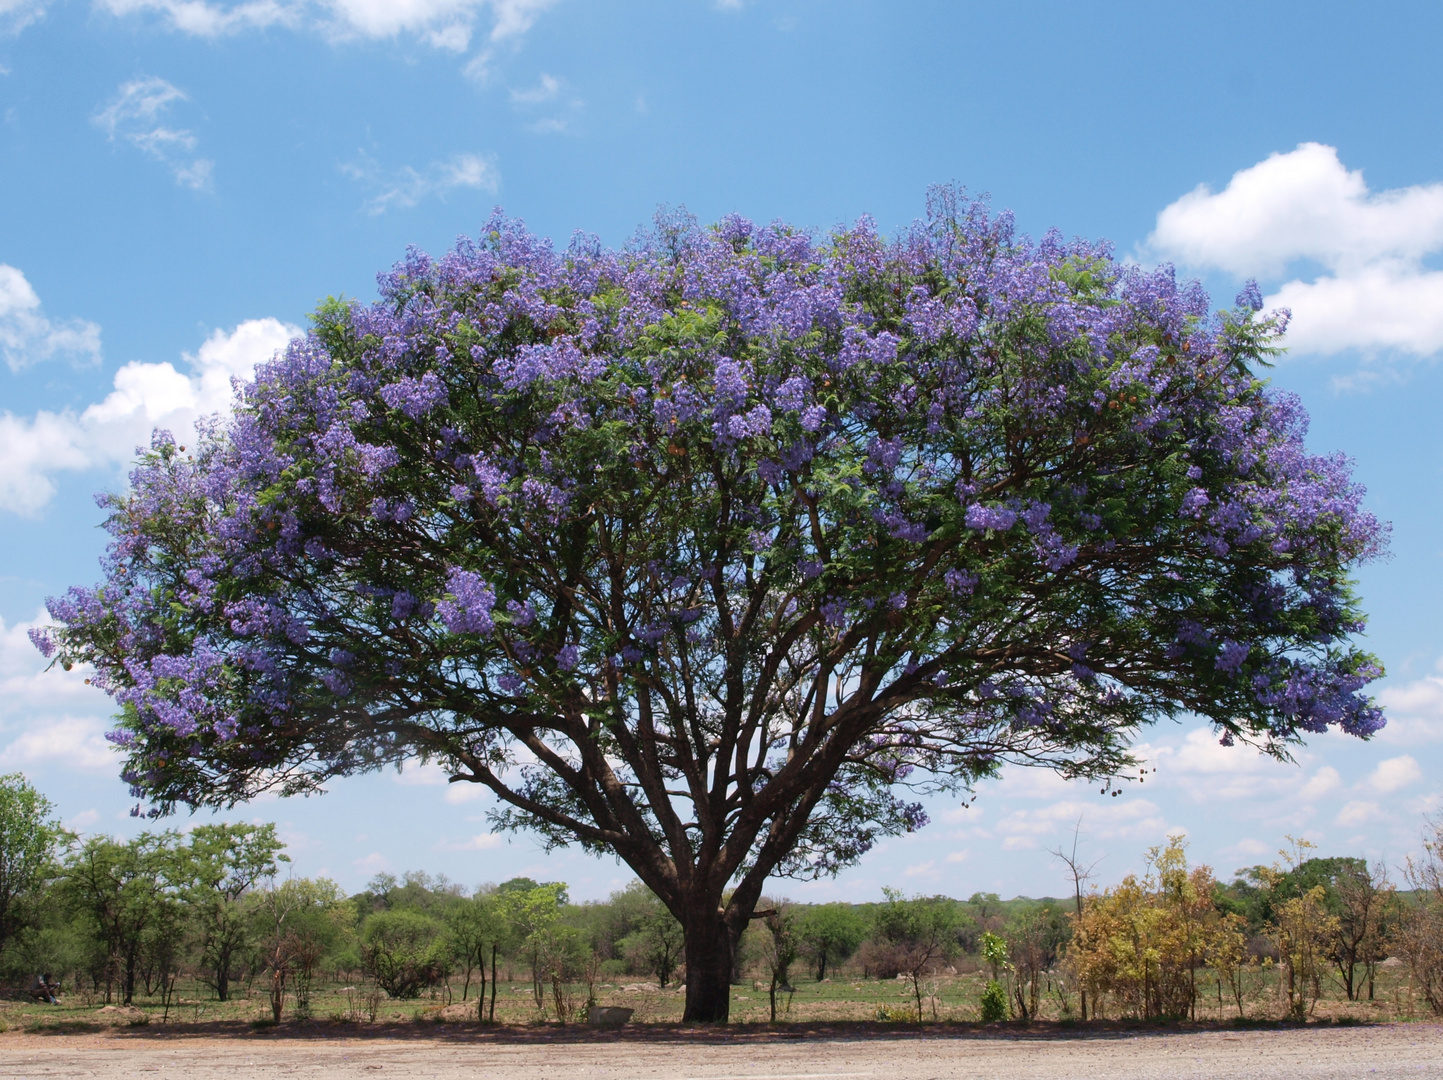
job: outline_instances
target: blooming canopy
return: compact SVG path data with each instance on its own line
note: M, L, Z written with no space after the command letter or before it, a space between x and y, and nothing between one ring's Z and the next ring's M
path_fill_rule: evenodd
M866 219L819 239L779 223L664 221L619 252L580 236L561 252L501 215L439 260L414 252L382 279L377 303L326 302L312 328L240 389L234 416L207 429L189 453L161 433L134 473L130 493L105 497L112 542L103 584L50 602L58 626L39 641L64 663L89 662L122 709L116 733L134 790L157 811L314 789L330 778L423 756L496 793L500 822L617 853L687 926L688 1017L725 1019L731 951L770 874L828 874L925 819L915 792L968 786L1009 760L1052 766L1071 776L1110 778L1129 767L1129 737L1153 718L1190 712L1273 752L1331 726L1366 738L1384 722L1362 689L1380 670L1349 642L1363 623L1347 574L1385 541L1342 457L1308 454L1302 406L1255 374L1284 332L1285 315L1261 316L1255 288L1218 313L1198 286L1114 261L1105 244L1016 237L1009 217L939 188L925 220L889 242Z

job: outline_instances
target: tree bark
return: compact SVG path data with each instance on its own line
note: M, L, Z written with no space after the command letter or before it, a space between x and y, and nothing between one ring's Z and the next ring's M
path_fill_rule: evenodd
M736 943L740 936L713 904L709 912L703 911L687 919L685 930L686 990L683 1023L726 1023L729 1017L730 989Z

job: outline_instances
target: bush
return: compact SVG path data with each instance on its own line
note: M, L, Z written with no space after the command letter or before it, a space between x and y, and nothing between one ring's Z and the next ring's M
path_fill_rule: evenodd
M409 909L378 912L368 919L362 931L362 959L366 971L391 998L406 999L418 997L422 989L438 980L441 965L439 952L441 925L434 919Z
M1009 1005L1007 992L998 979L989 979L985 986L980 999L981 1009L981 1019L985 1024L1009 1019Z

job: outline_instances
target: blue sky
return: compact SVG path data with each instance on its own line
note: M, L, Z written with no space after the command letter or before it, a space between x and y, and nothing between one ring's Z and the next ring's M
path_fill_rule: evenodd
M1426 4L977 4L894 0L248 0L0 0L0 769L25 771L77 829L130 833L129 800L103 741L108 703L76 674L47 673L24 637L47 595L96 579L102 542L92 492L121 485L132 448L158 423L184 431L196 415L226 408L230 378L268 357L324 295L373 296L375 276L413 244L435 252L476 228L496 203L559 241L580 228L618 245L661 204L683 204L705 221L733 211L824 228L869 212L890 232L920 214L927 184L955 179L1014 212L1022 229L1107 237L1130 259L1173 262L1227 303L1246 276L1294 312L1291 352L1273 372L1313 413L1312 447L1350 453L1377 513L1393 522L1393 556L1361 572L1371 647L1384 658L1390 727L1372 743L1323 736L1287 767L1219 746L1205 729L1169 722L1143 733L1141 750L1159 771L1116 799L1023 771L983 786L972 809L937 803L926 831L884 845L835 882L783 887L798 898L875 899L884 883L914 891L1060 893L1064 882L1046 849L1067 840L1081 815L1083 852L1113 881L1172 829L1189 833L1193 856L1223 871L1271 859L1287 833L1311 838L1328 854L1363 854L1395 866L1416 846L1424 814L1443 806L1443 542L1439 538L1443 321L1443 84L1434 74L1443 10ZM625 868L490 834L483 799L423 770L340 781L321 799L258 802L229 816L280 821L300 873L326 873L353 889L378 870L422 869L471 883L523 874L570 881L577 896L599 896L627 881Z

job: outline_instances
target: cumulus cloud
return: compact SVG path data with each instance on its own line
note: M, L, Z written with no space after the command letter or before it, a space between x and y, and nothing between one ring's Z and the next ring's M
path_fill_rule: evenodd
M550 101L556 98L559 93L561 84L559 79L543 72L536 87L526 90L511 90L510 95L513 102L525 105L534 105Z
M1423 774L1418 762L1412 756L1405 755L1381 761L1365 780L1366 786L1382 794L1389 794L1400 790L1422 780Z
M17 34L27 26L39 19L43 14L47 5L45 0L0 0L0 33Z
M250 0L232 4L210 3L205 0L99 0L96 5L118 17L146 14L160 15L176 30L196 36L212 38L245 30L280 25L295 26L303 20L304 5L286 0Z
M1443 676L1431 675L1404 684L1387 686L1376 696L1388 718L1388 723L1376 738L1380 741L1396 745L1416 746L1443 741Z
M229 409L232 398L232 378L250 378L256 364L268 360L301 331L269 318L243 322L230 332L215 331L193 356L186 355L183 371L168 362L127 364L116 373L110 394L79 413L42 411L27 417L0 412L0 509L31 516L44 507L55 493L55 473L118 466L132 459L137 446L147 444L154 428L167 428L184 439L196 419Z
M1335 817L1335 823L1342 827L1355 827L1368 824L1381 819L1385 816L1380 806L1374 802L1359 800L1354 800L1346 803Z
M1153 252L1194 269L1216 269L1241 276L1278 277L1309 270L1284 282L1264 300L1268 307L1287 307L1294 313L1287 342L1294 353L1332 354L1350 348L1370 353L1388 349L1424 357L1443 349L1443 274L1426 268L1424 259L1443 250L1443 183L1370 191L1361 171L1346 169L1333 146L1306 142L1291 152L1279 153L1235 174L1220 193L1203 184L1162 210L1147 245Z
M207 39L275 26L318 32L330 37L382 40L407 35L444 50L460 52L469 48L477 23L490 16L489 42L497 43L520 37L530 29L542 12L553 6L558 0L244 0L235 4L208 0L98 0L99 6L117 16L150 15L161 19L177 31Z
M38 295L20 270L7 264L0 263L0 351L11 371L17 371L33 363L63 355L95 361L100 358L100 327L94 323L78 319L55 323L45 315Z
M106 694L86 684L88 669L54 670L28 639L30 628L50 623L43 610L32 619L9 626L0 618L0 771L41 769L55 766L97 773L112 772L115 767L114 751L104 737L113 708Z
M499 185L499 174L492 160L479 155L466 153L433 163L421 170L407 166L393 173L385 174L372 159L364 155L357 161L341 166L344 174L375 192L365 203L365 208L371 215L380 215L393 208L409 208L430 197L445 198L456 190L469 190L495 194Z
M505 837L495 833L486 833L476 835L461 841L445 841L439 842L434 846L434 850L443 851L485 851L498 849L506 843Z
M199 141L190 130L168 126L165 118L174 103L188 101L187 94L165 80L154 76L142 76L123 83L109 103L94 114L93 121L112 140L127 143L168 167L179 185L202 191L210 186L215 163L194 154Z
M1080 819L1085 821L1089 839L1113 839L1156 840L1167 832L1166 821L1156 804L1145 799L1114 800L1104 803L1089 803L1069 798L1042 807L1017 809L1000 819L995 828L995 834L1003 838L1002 846L1005 851L1038 848L1042 841L1068 834Z

